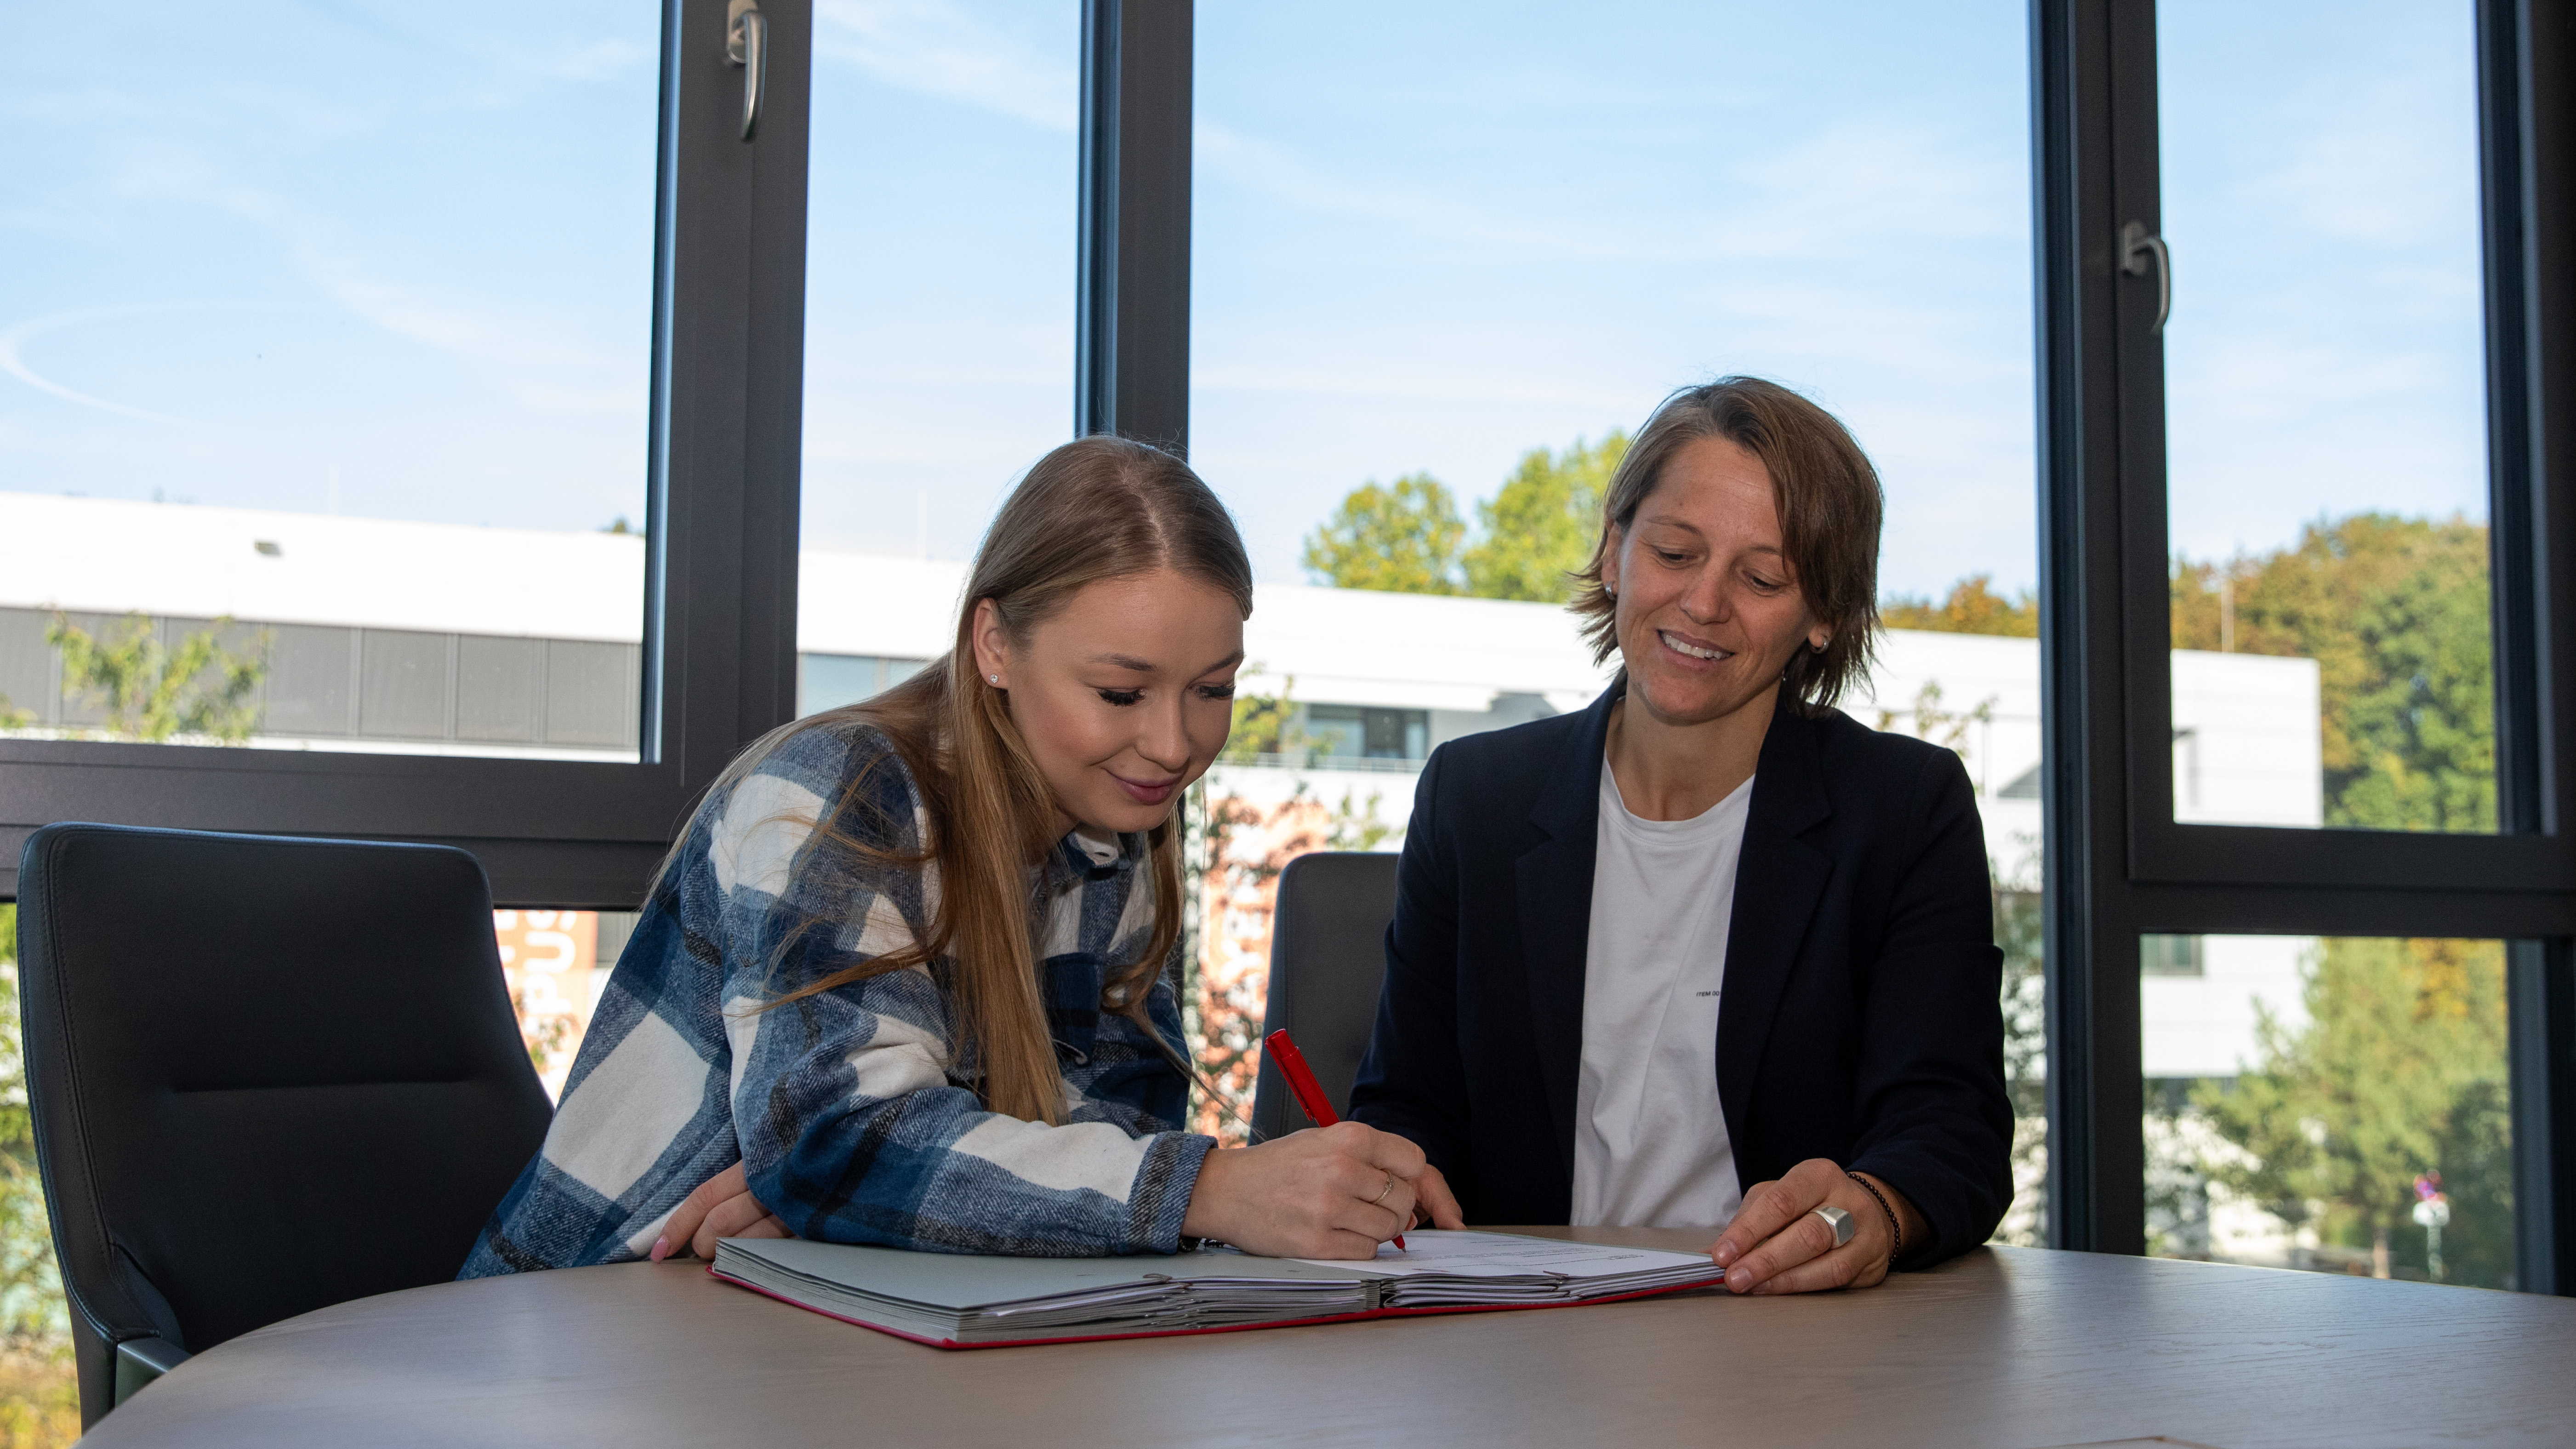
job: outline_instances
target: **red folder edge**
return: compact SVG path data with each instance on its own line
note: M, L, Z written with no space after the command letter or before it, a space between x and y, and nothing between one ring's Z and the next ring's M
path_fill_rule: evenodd
M705 1271L712 1277L802 1310L911 1342L946 1350L972 1350L1238 1332L1392 1318L1583 1307L1670 1295L1699 1288L1723 1286L1725 1272L1712 1266L1712 1278L1631 1293L1562 1303L1470 1305L1417 1308L1386 1308L1355 1313L1202 1328L1072 1336L989 1343L969 1343L927 1338L839 1314L794 1300L716 1270L712 1263Z

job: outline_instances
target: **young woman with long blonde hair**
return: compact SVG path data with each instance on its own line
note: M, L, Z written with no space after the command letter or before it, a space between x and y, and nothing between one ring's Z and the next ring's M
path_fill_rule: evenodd
M1097 437L1061 446L1033 467L1000 512L975 560L950 655L877 698L796 721L753 744L716 782L664 866L597 1011L547 1140L478 1240L464 1277L710 1250L718 1235L783 1235L944 1251L1072 1256L1173 1251L1185 1237L1217 1237L1255 1252L1362 1258L1413 1223L1425 1156L1405 1139L1351 1123L1238 1150L1180 1130L1190 1080L1169 973L1181 931L1177 803L1225 742L1253 589L1243 547L1221 503L1179 459L1140 444ZM1454 1226L1455 1207L1435 1188L1420 1207Z

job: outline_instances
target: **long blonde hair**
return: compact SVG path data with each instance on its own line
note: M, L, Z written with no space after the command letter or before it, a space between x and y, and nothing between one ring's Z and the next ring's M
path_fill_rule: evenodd
M1090 583L1167 569L1208 582L1230 595L1245 619L1252 611L1252 574L1239 534L1220 500L1180 459L1149 445L1098 435L1058 446L1032 467L1002 507L981 545L966 588L950 653L881 695L790 723L757 740L721 775L710 794L728 790L791 736L814 727L872 725L886 736L912 777L929 830L920 852L894 853L839 824L851 813L871 811L863 772L800 850L800 867L818 846L841 850L869 865L938 870L929 934L905 947L802 983L766 1005L774 1007L887 972L949 961L942 983L952 999L952 1059L980 1067L979 1093L987 1109L1033 1121L1061 1123L1064 1091L1037 981L1035 929L1027 871L1053 847L1054 801L999 691L972 664L977 606L989 599L1015 644ZM1155 924L1142 955L1109 970L1102 1004L1155 1032L1146 1010L1153 981L1175 949L1182 925L1178 822L1168 818L1150 832L1150 875L1134 888L1151 889ZM813 921L805 929L837 929L840 923Z

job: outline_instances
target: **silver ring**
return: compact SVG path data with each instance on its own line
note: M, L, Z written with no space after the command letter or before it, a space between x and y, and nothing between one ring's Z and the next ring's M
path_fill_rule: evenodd
M1834 1234L1834 1245L1838 1248L1849 1243L1857 1232L1852 1215L1843 1209L1827 1205L1813 1209L1812 1213L1825 1221Z
M1382 1206L1396 1183L1396 1179L1392 1173L1388 1171L1385 1184L1378 1196L1370 1201L1372 1206Z

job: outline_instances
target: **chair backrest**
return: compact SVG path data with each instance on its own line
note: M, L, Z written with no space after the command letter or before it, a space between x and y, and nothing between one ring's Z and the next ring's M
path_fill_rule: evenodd
M552 1112L521 1041L498 960L487 881L472 855L450 848L64 824L39 829L25 844L19 881L23 1039L35 1138L65 1287L77 1320L85 1422L106 1411L114 1343L155 1334L192 1353L269 1323L335 1302L452 1279L493 1208L540 1145Z
M1385 936L1394 911L1398 856L1391 853L1317 852L1292 859L1280 876L1274 916L1264 1033L1289 1029L1337 1114L1346 1111L1353 1081L1372 1029L1384 974ZM1265 1055L1257 1080L1252 1126L1263 1141L1311 1125L1283 1079Z

